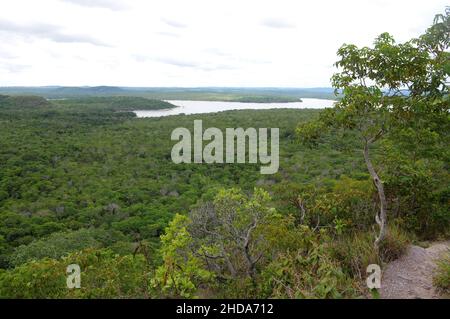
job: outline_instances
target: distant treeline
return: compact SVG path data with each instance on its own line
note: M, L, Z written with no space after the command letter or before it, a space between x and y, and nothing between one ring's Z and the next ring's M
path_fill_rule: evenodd
M296 102L303 98L312 98L335 99L333 88L170 88L148 88L126 87L99 86L95 87L65 87L53 86L51 87L0 87L0 94L15 95L37 95L49 98L71 98L85 96L135 96L163 100L197 100L226 101L266 103L275 102L279 103L284 102Z
M139 97L123 96L111 96L109 97L81 97L66 99L62 99L58 101L60 106L59 108L53 108L52 111L65 109L67 105L71 106L74 104L78 106L77 111L91 109L113 111L153 110L166 109L176 107L172 104L164 101ZM0 109L6 110L9 109L21 110L28 109L41 109L45 107L50 107L52 100L48 100L42 97L31 95L25 96L15 95L17 96L0 95Z

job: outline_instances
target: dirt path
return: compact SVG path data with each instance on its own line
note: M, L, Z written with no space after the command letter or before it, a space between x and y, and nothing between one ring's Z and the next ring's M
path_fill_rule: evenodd
M435 290L432 284L432 280L436 266L435 260L441 257L446 252L450 252L450 242L435 243L426 249L421 247L411 245L405 255L387 265L382 273L381 298L388 299L438 299L439 295Z

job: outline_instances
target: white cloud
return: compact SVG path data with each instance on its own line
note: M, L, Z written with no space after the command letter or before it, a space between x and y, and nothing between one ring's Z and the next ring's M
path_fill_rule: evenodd
M107 44L86 34L79 34L67 33L58 26L53 25L44 23L17 24L13 22L4 20L0 20L0 32L7 32L26 37L33 37L44 38L49 39L55 42L68 43L86 43L103 46L108 46Z
M261 23L262 25L267 27L281 29L288 28L292 28L296 27L292 24L286 21L282 18L265 18Z
M329 86L329 79L334 71L332 66L336 59L336 51L344 42L359 45L370 45L378 34L388 31L401 42L417 36L430 25L435 13L443 12L448 0L399 0L395 1L377 0L316 0L312 2L293 0L229 0L225 1L191 0L126 0L44 0L38 1L16 0L3 0L0 12L0 85L112 85L135 86L281 86L300 87Z
M161 20L169 26L176 28L183 28L187 27L187 25L175 20L173 20L166 18L162 18Z
M2 69L5 71L12 73L19 73L25 70L30 68L32 66L27 65L23 65L11 63L10 62L8 63L0 62L0 69Z
M104 8L114 10L120 10L127 9L128 7L125 3L125 1L115 0L60 0L66 2L71 3L82 6Z

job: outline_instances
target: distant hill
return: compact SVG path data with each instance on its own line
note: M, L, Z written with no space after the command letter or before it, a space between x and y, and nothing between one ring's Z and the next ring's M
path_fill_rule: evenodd
M0 87L0 94L17 95L37 95L49 98L72 98L86 96L96 97L109 96L135 96L163 100L198 100L256 102L288 102L297 101L302 98L314 98L335 99L333 88L262 88L220 87L178 88L180 87L127 87L105 86L97 86L91 87L87 86L77 87L53 86L47 86L45 87Z
M50 94L54 94L66 97L77 96L83 95L86 96L96 96L111 95L126 94L126 90L118 87L102 86L95 87L59 87L54 89L49 92Z

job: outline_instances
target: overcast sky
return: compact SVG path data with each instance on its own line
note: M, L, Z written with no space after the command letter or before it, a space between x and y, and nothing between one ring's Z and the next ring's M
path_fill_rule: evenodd
M305 1L223 0L188 1L156 0L0 0L0 86L83 85L146 86L229 86L316 87L329 86L337 49L344 43L370 45L378 34L388 31L401 41L420 35L431 23L436 13L443 13L448 0L312 0Z

